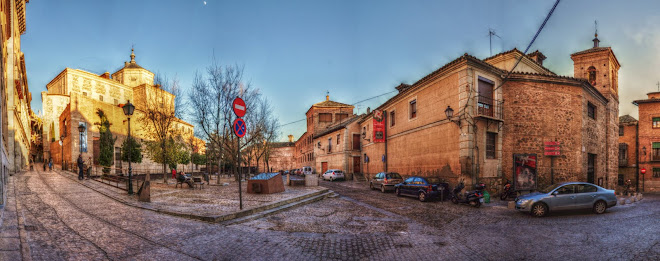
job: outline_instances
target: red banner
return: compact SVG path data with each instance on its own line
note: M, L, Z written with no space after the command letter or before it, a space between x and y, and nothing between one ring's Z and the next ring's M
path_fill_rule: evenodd
M383 111L378 110L374 110L373 115L373 134L372 138L374 143L381 142L385 142L385 120L384 118Z
M545 151L544 154L546 156L560 156L560 151Z

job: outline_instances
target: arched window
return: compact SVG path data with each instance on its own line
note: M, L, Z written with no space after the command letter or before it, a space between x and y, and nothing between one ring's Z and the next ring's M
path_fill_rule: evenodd
M593 66L592 66L588 68L588 81L593 85L597 84L596 83L596 68Z

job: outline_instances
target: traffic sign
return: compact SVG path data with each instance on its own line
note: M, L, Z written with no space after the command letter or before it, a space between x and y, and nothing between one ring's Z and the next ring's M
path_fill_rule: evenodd
M646 169L644 168L641 169L641 174L645 174L646 173Z
M545 151L544 154L546 156L560 156L560 151Z
M547 146L559 146L560 144L560 142L555 142L557 141L553 142L552 141L548 142L544 142L544 145Z
M238 97L236 97L232 104L232 108L237 117L242 117L245 115L246 111L246 106L245 101Z
M245 136L247 130L245 122L240 118L237 118L233 123L233 130L236 136L240 137L238 138Z

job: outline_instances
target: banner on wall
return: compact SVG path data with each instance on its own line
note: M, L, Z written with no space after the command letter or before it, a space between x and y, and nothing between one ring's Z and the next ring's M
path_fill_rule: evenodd
M537 187L537 154L514 154L514 190L535 190Z
M374 110L373 119L373 141L374 143L381 142L385 142L385 121L383 113L383 111L379 110Z

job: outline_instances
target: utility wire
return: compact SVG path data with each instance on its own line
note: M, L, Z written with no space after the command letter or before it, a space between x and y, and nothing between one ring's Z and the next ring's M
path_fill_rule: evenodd
M532 45L542 30L553 13L558 4L559 4L560 0L557 0L548 14L542 24L537 31L530 43L529 43L522 56L518 58L518 59L514 65L509 71L502 81L502 82L498 87L493 90L494 91L498 89L504 85L507 82L508 78L520 62L522 60L523 56L525 56Z
M361 100L350 105L356 105L363 102L370 100L386 95L396 92L398 91L396 90L393 91L381 94L367 98L368 99ZM307 120L305 119L301 119L299 120L298 120L286 123L279 125L279 127L281 127L292 124L296 123Z

